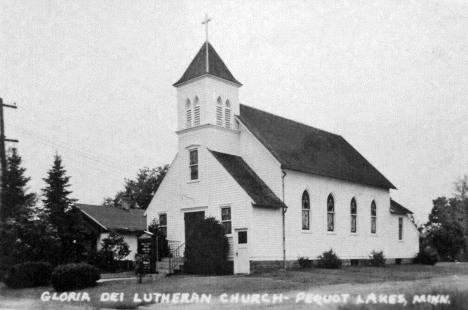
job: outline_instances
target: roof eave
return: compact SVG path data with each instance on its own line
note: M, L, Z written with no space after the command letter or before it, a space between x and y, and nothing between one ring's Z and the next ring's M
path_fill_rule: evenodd
M93 217L83 210L77 206L78 209L89 218L99 226L105 230L106 232L108 229L106 227Z
M270 209L276 209L287 208L287 206L285 205L280 205L264 204L259 204L252 202L252 206L254 207Z
M281 169L284 169L294 171L311 174L323 177L332 178L354 183L361 184L369 186L373 186L378 188L391 189L397 189L391 182L387 180L389 184L390 185L385 186L381 186L373 184L369 184L362 182L357 181L344 178L339 178L335 176L331 176L324 174L313 173L305 170L306 169L300 170L302 169L292 168L283 164L281 164Z
M177 87L175 88L182 86L182 85L207 76L213 77L224 81L225 82L232 84L233 84L239 87L243 86L243 84L234 79L236 81L232 81L219 77L208 72L198 76L191 78L187 80L183 80L183 77L181 78L175 83L171 86Z

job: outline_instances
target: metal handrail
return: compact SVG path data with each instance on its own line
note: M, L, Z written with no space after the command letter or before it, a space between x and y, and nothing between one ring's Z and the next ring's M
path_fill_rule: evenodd
M169 274L173 274L176 268L180 266L184 261L184 257L185 243L183 243L170 252L169 259Z

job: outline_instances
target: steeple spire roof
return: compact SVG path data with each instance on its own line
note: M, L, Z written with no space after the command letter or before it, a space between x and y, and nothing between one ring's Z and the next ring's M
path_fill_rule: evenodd
M205 41L197 54L190 64L187 69L183 75L173 86L177 86L183 83L193 79L207 74L232 82L239 85L243 85L235 79L229 70L215 50L209 42L207 44ZM208 49L208 58L207 55L207 47ZM207 58L208 60L208 67L207 64Z

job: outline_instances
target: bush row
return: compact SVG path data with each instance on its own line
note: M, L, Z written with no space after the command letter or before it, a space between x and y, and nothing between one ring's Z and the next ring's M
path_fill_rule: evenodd
M45 262L27 262L20 264L14 265L10 267L4 279L4 283L9 287L16 288L20 288L42 286L49 285L53 268L52 264Z
M100 279L100 272L98 268L84 263L75 264L59 265L54 269L51 263L44 262L28 262L12 266L8 271L4 279L4 283L9 287L14 288L21 288L52 285L56 291L63 291L79 289L95 285L96 281Z
M99 251L93 255L88 258L87 263L94 266L98 268L103 272L108 272L112 273L120 271L133 271L135 268L135 262L132 260L118 260L114 259L112 252Z
M338 269L342 267L342 260L331 250L323 253L318 257L317 264L317 268ZM430 247L426 247L425 249L420 251L417 256L413 260L413 264L421 264L434 265L440 261L440 257L436 251ZM373 267L385 267L386 261L383 251L379 252L373 251L369 257L367 264ZM313 262L306 257L299 257L298 260L299 266L302 268L310 268Z

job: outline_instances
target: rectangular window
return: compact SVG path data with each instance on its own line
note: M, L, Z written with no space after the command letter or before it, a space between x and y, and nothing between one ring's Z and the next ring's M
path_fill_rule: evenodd
M226 108L225 111L225 126L226 128L230 128L231 126L231 121L230 123L231 115L231 110Z
M356 224L357 220L357 216L356 214L352 214L351 217L351 233L356 233L357 231L357 226Z
M398 232L399 240L402 240L403 238L403 218L400 217L398 220L399 220L398 228Z
M192 113L191 109L188 109L186 112L186 127L188 128L192 127Z
M223 126L223 108L221 106L217 106L216 111L216 118L217 126Z
M159 217L159 224L161 231L165 234L163 235L167 236L167 214L160 214Z
M238 244L247 244L247 231L238 231Z
M194 111L194 126L199 126L200 124L200 106L195 106Z
M310 210L304 209L302 211L302 229L305 230L310 230Z
M327 223L327 230L331 232L334 231L334 212L332 213L333 212L328 212Z
M224 225L225 233L227 234L231 234L232 229L231 226L231 208L229 207L225 207L221 208L221 220L223 227Z
M375 201L372 201L371 206L371 234L376 234L376 220L377 216L376 211L376 206Z
M194 149L196 150L190 150L190 164L189 162L190 168L190 180L197 180L198 178L198 150Z

